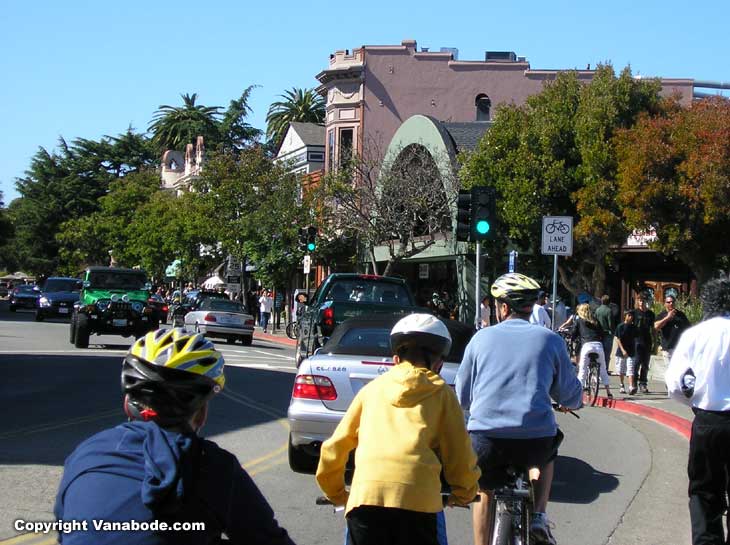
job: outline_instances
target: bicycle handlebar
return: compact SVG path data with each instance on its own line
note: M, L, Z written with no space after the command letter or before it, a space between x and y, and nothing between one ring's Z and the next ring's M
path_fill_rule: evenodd
M580 419L580 417L574 410L563 407L557 403L552 403L552 406L555 411L561 412L565 412L569 413L578 419Z

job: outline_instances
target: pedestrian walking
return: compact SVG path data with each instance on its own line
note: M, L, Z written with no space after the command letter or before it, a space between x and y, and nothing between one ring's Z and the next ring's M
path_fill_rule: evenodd
M624 321L617 326L615 333L617 344L615 365L620 381L620 393L626 394L625 381L625 377L628 376L629 386L629 395L635 395L637 390L634 377L635 357L635 343L638 332L633 322L634 314L630 309L624 312Z
M614 333L619 325L614 316L614 312L610 305L610 295L604 294L601 298L601 305L595 311L596 320L604 331L603 346L606 359L606 365L607 371L610 366L610 357L613 345Z
M638 331L635 343L635 359L634 380L637 385L640 393L649 393L648 386L647 387L650 358L653 348L653 338L654 324L656 320L654 313L648 307L648 303L645 296L640 296L637 300L637 307L633 310L634 318L634 323Z
M690 327L690 322L684 313L676 308L676 298L672 295L667 295L664 299L665 309L658 315L654 325L654 329L659 332L662 352L664 358L667 365L669 365L672 354L683 332Z
M261 327L264 333L266 333L273 306L273 301L272 294L271 290L265 289L263 292L260 298L259 297L260 323Z
M722 276L707 283L701 293L704 315L704 320L684 332L678 342L665 375L667 388L671 397L691 406L695 415L692 426L687 470L689 479L688 493L693 545L722 544L730 543L725 537L730 532L730 528L722 528L727 506L726 498L730 490L728 478L730 471L730 277Z

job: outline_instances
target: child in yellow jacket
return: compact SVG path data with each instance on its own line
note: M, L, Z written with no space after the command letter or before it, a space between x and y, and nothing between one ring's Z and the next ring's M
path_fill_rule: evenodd
M336 505L345 505L350 540L357 545L392 542L416 545L437 545L436 513L442 510L440 471L452 490L448 504L468 504L476 494L480 472L465 425L463 413L453 391L438 374L451 345L451 338L445 324L430 314L412 314L399 321L391 332L391 345L395 366L388 372L375 379L359 391L331 438L322 444L316 479L324 494ZM349 455L355 447L355 470L349 494L345 488L344 472Z

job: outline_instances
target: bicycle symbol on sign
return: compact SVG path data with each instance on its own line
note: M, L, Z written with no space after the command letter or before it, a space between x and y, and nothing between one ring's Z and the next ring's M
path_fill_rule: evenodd
M545 232L548 234L552 234L556 232L556 231L562 234L566 234L570 232L570 228L569 224L565 223L558 219L553 219L552 223L546 224L545 227Z

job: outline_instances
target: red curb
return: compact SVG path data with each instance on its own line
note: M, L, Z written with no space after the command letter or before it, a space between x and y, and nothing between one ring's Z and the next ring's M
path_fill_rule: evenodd
M611 399L599 396L596 406L613 409L641 416L657 422L669 428L683 436L689 440L691 435L691 430L692 422L684 418L664 410L646 406L641 404L623 400Z
M292 346L296 346L297 342L295 339L289 339L288 337L284 337L278 336L256 331L254 331L254 339L260 339L281 344Z

